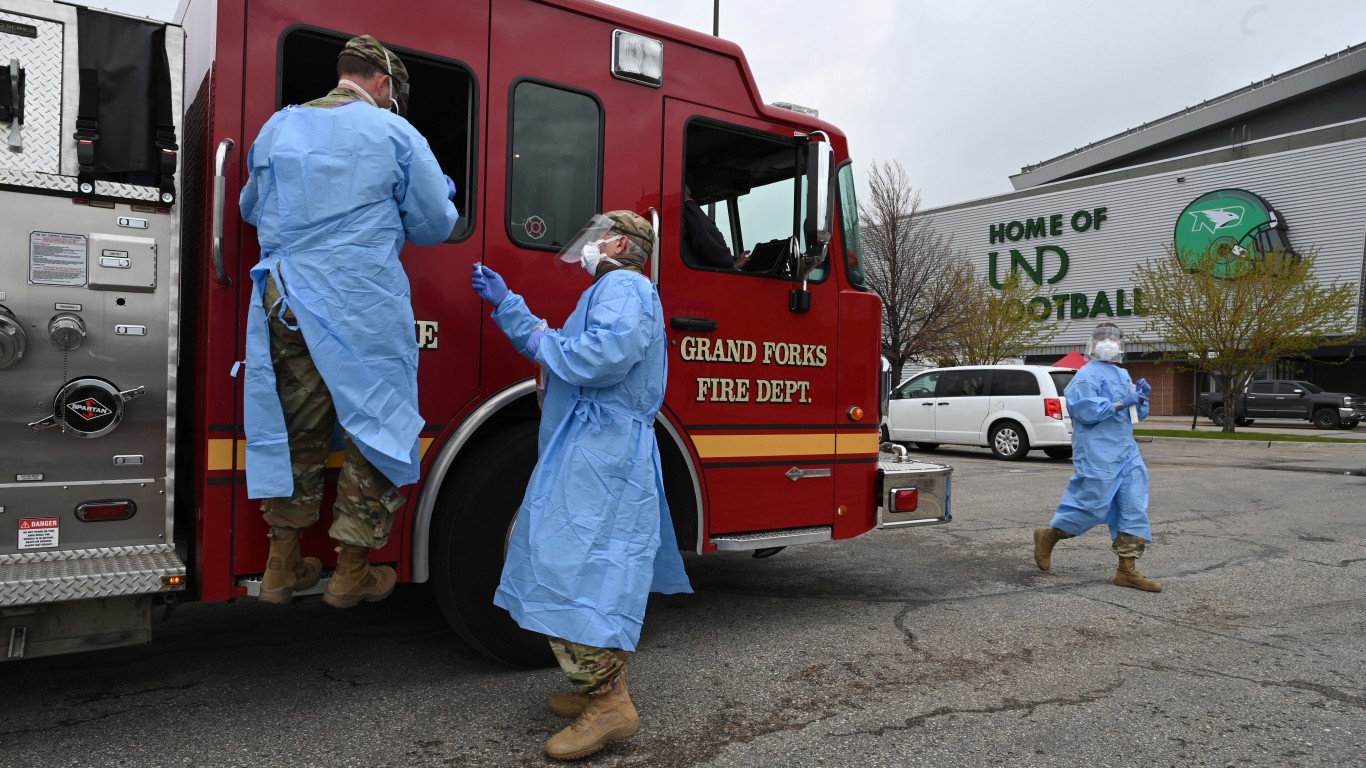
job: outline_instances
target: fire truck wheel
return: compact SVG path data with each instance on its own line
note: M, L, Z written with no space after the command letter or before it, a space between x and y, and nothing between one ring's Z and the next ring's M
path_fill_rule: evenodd
M441 611L457 633L477 651L507 665L525 668L545 667L555 662L545 636L519 628L504 609L494 606L492 599L501 575L508 533L515 517L537 457L537 423L520 422L498 433L467 453L468 457L446 478L438 498L431 545L432 587Z

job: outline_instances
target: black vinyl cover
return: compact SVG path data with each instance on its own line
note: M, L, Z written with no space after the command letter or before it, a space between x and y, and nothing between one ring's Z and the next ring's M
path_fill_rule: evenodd
M158 100L169 92L169 74L165 65L164 25L101 13L78 7L79 66L82 71L82 89L93 83L99 97L92 101L87 93L81 93L82 117L90 106L95 107L98 124L93 167L96 174L160 174L160 151L156 145L159 110L169 110L169 104L161 105ZM155 176L127 180L136 183L152 184Z

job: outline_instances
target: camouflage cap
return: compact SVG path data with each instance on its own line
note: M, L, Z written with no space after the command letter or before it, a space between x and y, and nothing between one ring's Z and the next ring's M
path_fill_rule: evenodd
M400 83L407 83L409 76L406 67L398 55L382 46L375 38L369 35L361 35L348 41L339 56L355 56L364 60L378 68L381 72L389 74Z
M656 234L652 226L643 218L634 212L627 210L616 210L603 214L613 222L613 230L621 233L643 250L647 257L652 255Z

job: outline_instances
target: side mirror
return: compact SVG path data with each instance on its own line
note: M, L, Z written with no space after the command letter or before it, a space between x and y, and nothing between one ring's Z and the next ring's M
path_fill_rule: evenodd
M827 136L820 132L815 132L806 146L806 198L804 222L804 232L808 258L814 261L812 268L823 265L834 228L833 215L833 166L834 152ZM825 140L815 141L818 136Z

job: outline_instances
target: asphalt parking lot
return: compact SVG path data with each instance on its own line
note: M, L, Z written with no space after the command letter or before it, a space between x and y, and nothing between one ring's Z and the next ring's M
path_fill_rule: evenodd
M1167 589L1153 595L1109 585L1115 562L1101 530L1058 545L1051 573L1040 573L1030 559L1029 531L1046 523L1072 468L1034 453L1022 462L996 462L986 449L942 450L930 455L954 466L953 524L796 548L762 561L740 554L687 557L697 594L654 599L629 680L646 726L637 737L586 761L601 766L1336 766L1359 764L1366 735L1366 445L1252 444L1160 439L1141 447L1151 470L1154 544L1139 566ZM514 671L478 658L442 624L424 586L410 584L384 603L339 612L314 599L286 609L254 603L185 605L158 624L151 646L0 665L0 764L7 766L514 766L551 764L541 754L542 741L562 725L543 705L562 680L556 670Z

